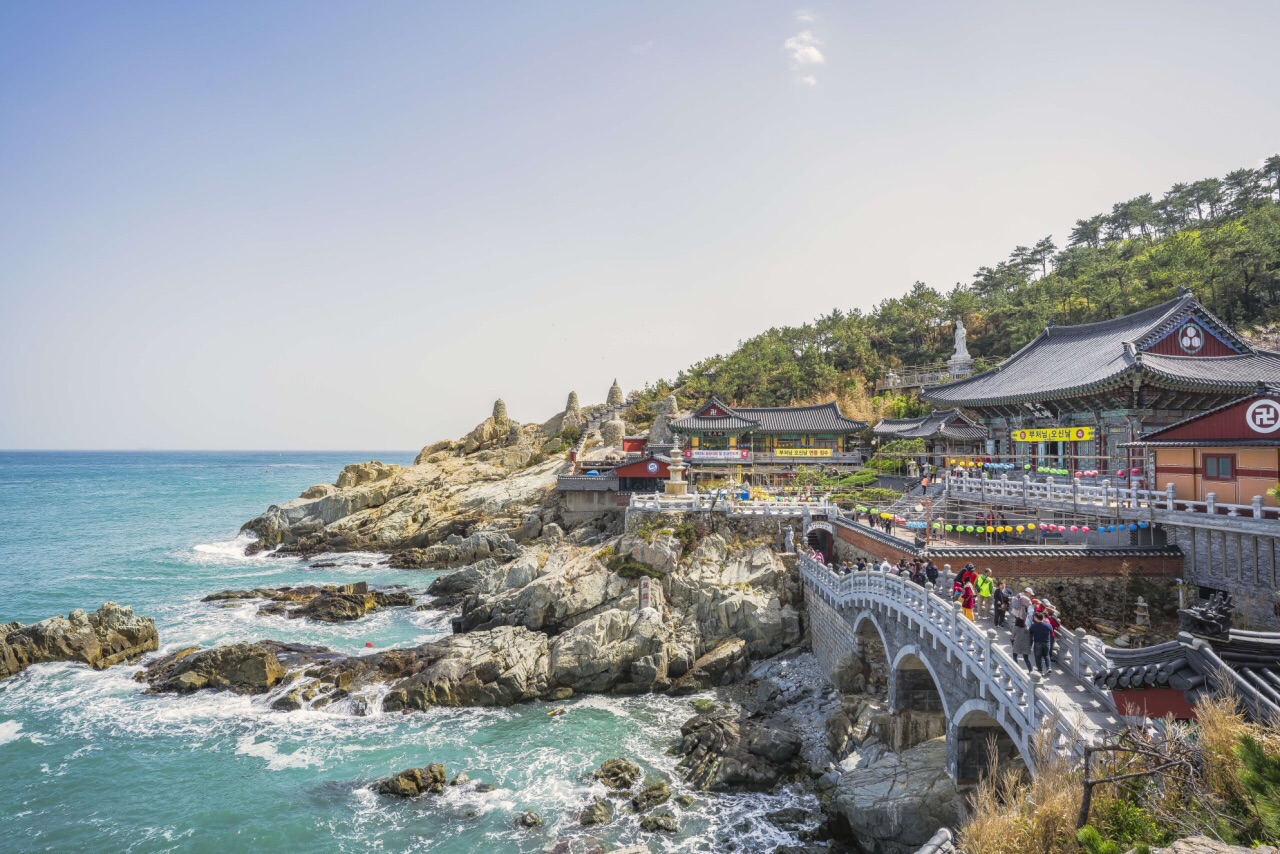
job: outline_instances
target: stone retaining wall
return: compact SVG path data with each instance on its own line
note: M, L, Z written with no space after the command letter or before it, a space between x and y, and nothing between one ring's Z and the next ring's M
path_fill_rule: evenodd
M1236 627L1271 631L1280 630L1280 598L1276 597L1280 584L1280 531L1273 537L1169 525L1165 527L1170 541L1180 547L1186 556L1183 578L1190 584L1227 592L1232 595L1237 609Z

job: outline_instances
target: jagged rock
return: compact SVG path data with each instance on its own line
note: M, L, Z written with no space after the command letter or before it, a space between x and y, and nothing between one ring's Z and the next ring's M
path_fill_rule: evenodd
M402 651L388 651L384 656L400 653L399 658L412 657L412 664L402 660L397 663L411 667L412 674L397 682L382 702L384 711L421 710L435 706L506 706L541 698L550 691L548 638L520 627L503 627L490 631L456 635L412 649L406 657Z
M656 610L627 611L611 609L580 624L558 636L552 641L550 668L553 682L581 692L601 692L616 688L631 693L667 686L669 659L667 647L674 634Z
M246 590L226 590L203 597L206 602L243 600L257 598L271 599L271 603L261 608L260 613L281 615L291 618L306 618L327 622L339 622L356 620L381 607L408 606L414 603L413 596L403 592L370 591L366 581L344 585L261 588ZM287 605L301 606L291 608Z
M445 766L439 763L434 763L422 768L410 768L375 783L371 788L377 793L409 798L428 793L433 794L444 794L447 776Z
M300 498L307 499L313 499L326 497L337 492L339 488L335 485L326 483L313 485L301 493Z
M899 753L881 749L868 751L852 763L852 769L842 774L829 813L840 818L870 854L911 854L924 844L939 827L956 825L963 813L963 800L946 770L946 741L945 737L931 740Z
M660 832L676 833L679 829L679 825L675 816L668 810L660 810L640 818L640 827L647 832Z
M91 615L80 609L72 610L67 617L53 617L28 626L16 622L0 625L0 679L15 675L33 664L61 661L78 661L97 669L102 669L124 661L132 661L158 648L158 638L153 619L135 615L131 607L106 602Z
M642 773L640 767L624 758L612 758L604 762L601 767L593 773L594 778L600 781L606 788L614 790L630 790L639 780Z
M583 826L603 825L612 821L614 817L614 808L608 801L595 797L579 814L579 823Z
M471 779L466 772L461 772L448 784L451 786L458 786L465 785L471 782Z
M474 786L474 792L483 794L492 792L498 789L497 785L484 783L480 783Z
M394 477L401 469L400 465L387 464L377 461L347 465L340 473L335 483L336 489L345 489L361 486Z
M561 632L607 609L632 589L631 582L611 573L605 565L591 554L571 546L559 546L550 552L534 554L528 562L517 561L511 577L503 577L498 588L498 576L492 576L489 584L481 586L463 602L462 621L464 630L483 629L501 625L521 625L536 631Z
M212 649L186 648L154 660L139 676L145 679L153 692L189 693L203 689L226 690L242 694L263 694L285 677L287 670L280 660L281 653L293 651L305 654L316 648L290 645L269 641L241 643Z
M542 826L543 820L539 813L533 810L528 810L521 814L519 822L522 827L530 828Z
M737 789L768 790L786 778L797 773L801 739L797 733L789 729L741 719L737 711L730 709L718 709L709 713L697 715L684 723L681 728L682 740L677 751L683 756L678 765L697 789L717 791Z
M601 442L607 447L621 447L623 438L626 434L626 425L621 419L616 417L602 424L601 431Z
M394 554L389 562L390 566L398 568L422 568L435 569L455 567L491 560L502 564L520 556L521 548L506 532L483 531L474 533L464 538L457 535L451 535L442 542L426 548L407 549Z
M709 653L697 659L692 668L674 682L671 689L672 693L691 693L706 689L725 685L738 680L746 673L749 666L748 645L743 639L733 639L722 643Z
M669 800L671 792L668 785L664 780L646 786L631 799L631 805L636 812L644 812Z

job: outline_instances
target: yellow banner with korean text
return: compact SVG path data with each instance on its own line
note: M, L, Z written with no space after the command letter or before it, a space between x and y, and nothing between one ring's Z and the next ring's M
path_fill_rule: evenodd
M808 458L816 458L831 457L834 451L829 448L779 448L774 450L774 454L779 457Z
M1062 427L1060 428L1047 428L1012 430L1012 437L1014 441L1027 443L1056 441L1075 442L1086 441L1094 439L1095 427Z

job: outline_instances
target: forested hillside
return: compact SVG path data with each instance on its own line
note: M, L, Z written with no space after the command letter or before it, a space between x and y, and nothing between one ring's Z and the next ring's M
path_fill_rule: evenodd
M1273 347L1280 317L1280 155L1269 157L1260 169L1238 169L1224 177L1174 185L1157 200L1150 193L1114 205L1110 212L1079 220L1062 247L1051 236L1014 249L1008 259L978 270L971 281L944 293L919 281L901 298L884 300L870 312L836 310L803 326L774 328L741 343L733 353L706 358L670 380L646 388L629 417L642 425L652 418L651 403L674 387L686 405L713 393L735 405L777 405L838 399L848 415L870 419L915 414L920 405L901 395L873 398L874 381L891 367L944 361L951 355L953 320L962 316L969 331L969 349L973 356L991 360L1010 355L1038 334L1050 320L1063 325L1113 318L1171 298L1185 285L1220 318L1241 331L1259 333Z

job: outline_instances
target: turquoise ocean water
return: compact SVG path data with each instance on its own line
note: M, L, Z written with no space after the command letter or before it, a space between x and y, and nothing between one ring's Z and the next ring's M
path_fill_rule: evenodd
M645 843L655 851L766 851L795 840L763 817L784 806L816 806L810 797L796 794L710 796L699 792L694 807L680 809L681 834L659 839L641 832L626 809L606 828L580 828L576 813L594 793L589 771L610 756L626 755L681 787L666 751L691 713L687 698L590 696L570 700L568 714L549 719L545 702L507 709L444 709L412 715L356 715L350 702L320 711L274 712L263 699L207 693L186 697L146 696L132 677L140 668L124 664L99 673L75 664L50 664L0 682L0 851L300 851L579 852L594 846ZM242 522L316 483L333 481L344 464L370 459L408 464L413 453L137 452L0 452L0 622L29 622L114 600L156 619L162 650L267 638L326 645L343 652L421 643L449 632L447 612L388 609L351 624L328 625L256 615L254 604L225 608L199 599L220 589L365 580L423 590L438 573L389 569L373 554L338 555L339 567L311 569L301 560L243 556ZM485 795L463 788L409 802L375 797L365 786L376 777L431 761L500 787ZM528 830L514 824L526 808L540 811L545 827Z

